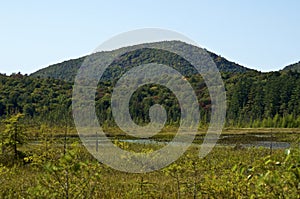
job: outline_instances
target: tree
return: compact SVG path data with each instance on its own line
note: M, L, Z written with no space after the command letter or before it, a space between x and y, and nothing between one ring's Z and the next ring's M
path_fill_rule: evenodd
M24 117L24 115L19 113L9 118L4 121L5 125L5 129L2 135L1 134L2 139L2 143L1 143L4 150L6 150L8 149L13 151L15 161L18 157L18 153L19 155L18 149L17 147L24 144L26 140L26 135L24 134L23 127L20 123L20 119Z

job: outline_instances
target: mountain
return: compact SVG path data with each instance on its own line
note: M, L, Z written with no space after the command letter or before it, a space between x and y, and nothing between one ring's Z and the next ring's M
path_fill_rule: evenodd
M191 75L195 73L195 71L191 65L186 60L179 56L173 53L167 51L150 48L149 47L150 44L141 44L139 45L126 47L111 51L107 52L99 52L95 53L95 56L100 57L105 54L111 56L117 53L128 51L131 51L124 54L112 63L104 75L104 79L109 79L109 80L120 77L124 72L131 67L143 64L156 62L157 63L172 66L180 72L185 75ZM39 70L30 76L45 78L49 77L69 81L73 81L79 68L86 58L86 56L79 58L66 61L52 65L43 69ZM220 72L225 72L244 73L248 71L253 71L253 70L242 66L236 63L230 61L214 53L207 51L207 52L216 64ZM184 49L185 51L189 51L192 46L183 42L177 41L165 41L161 42L151 43L153 47L153 44L159 48L163 47ZM130 50L138 48L137 50Z
M282 70L286 71L289 70L296 71L300 72L300 61L297 63L295 63L287 66Z
M226 89L226 95L227 111L226 116L227 126L236 127L279 127L300 128L300 73L293 71L278 71L265 73L249 71L244 73L221 73ZM73 83L51 78L37 78L18 73L10 76L0 75L0 122L1 119L19 112L25 114L28 121L42 122L46 122L52 125L64 125L69 121L72 126L72 93ZM147 124L149 121L149 108L155 104L160 104L165 108L168 115L167 125L174 125L178 124L180 117L180 107L176 96L168 88L155 84L148 84L141 87L135 91L130 100L129 109L131 115L134 121L138 124ZM116 81L100 81L95 93L95 99L96 113L101 124L113 126L115 125L111 110L111 98L115 85ZM198 100L201 120L201 123L205 125L209 122L211 109L211 100L204 80L201 76L196 74L186 78L194 90ZM80 103L84 106L86 99L81 99ZM182 86L178 84L179 90Z
M211 52L206 51L215 62L221 73L225 85L227 102L226 122L228 126L247 127L283 127L296 128L300 127L300 72L288 70L264 73L249 69L227 60ZM82 64L86 66L86 56L53 65L38 71L30 76L19 74L14 74L10 76L0 75L0 119L19 112L38 121L45 121L53 124L64 123L70 120L72 126L71 112L73 81L78 69ZM111 97L118 78L131 68L142 64L153 63L164 64L172 67L184 75L194 90L198 100L201 122L206 125L209 121L211 112L211 101L208 89L204 80L191 65L191 64L177 54L161 49L176 49L184 52L194 59L198 48L182 42L174 41L168 41L121 48L113 51L101 52L90 55L88 64L111 63L102 76L95 93L95 101L96 113L101 124L115 126L111 107ZM137 89L132 96L129 105L129 111L134 121L138 124L147 124L149 120L149 110L155 103L164 106L168 115L167 125L177 125L180 118L180 107L176 96L166 87L156 84L147 84ZM80 104L84 107L87 99L79 99ZM203 66L207 65L209 57L204 58ZM111 62L116 55L122 55ZM180 89L182 84L175 85Z
M32 74L28 77L17 74L10 76L0 75L0 117L18 112L24 113L32 118L45 119L54 123L62 122L61 112L67 112L71 110L72 83L78 70L82 66L92 66L101 63L110 63L109 67L105 70L99 83L95 94L95 104L100 124L115 125L110 106L113 89L118 79L131 68L142 64L155 63L162 64L172 67L184 75L193 88L198 99L202 124L206 124L209 120L211 109L211 100L204 79L188 61L176 54L162 49L171 49L175 52L182 51L194 60L199 57L199 48L179 41L165 41L161 42L126 47L111 51L98 52L86 57L70 60L47 67ZM216 64L221 73L222 78L225 84L227 103L226 121L228 126L249 127L300 127L300 72L289 70L287 66L283 71L277 71L264 73L249 69L228 60L211 52L206 51ZM140 88L133 94L130 103L130 113L136 123L145 124L149 121L149 108L156 103L164 106L168 115L167 124L177 124L180 117L180 108L175 95L166 88L155 84L149 84ZM209 57L205 56L201 63L205 67ZM96 77L98 69L96 66L91 74ZM289 68L297 68L298 63ZM116 55L121 55L111 62ZM85 99L79 102L85 104Z

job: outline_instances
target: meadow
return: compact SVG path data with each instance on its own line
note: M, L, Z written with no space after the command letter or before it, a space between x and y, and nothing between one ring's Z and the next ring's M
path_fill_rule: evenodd
M38 128L31 128L27 137L27 142L17 148L23 153L22 158L15 159L13 153L1 153L0 180L0 198L7 198L300 198L300 163L299 134L298 129L225 129L223 135L239 135L238 139L220 139L217 146L204 158L199 158L198 153L201 140L201 132L194 143L180 159L163 169L148 173L135 174L118 171L98 162L85 148L81 143L74 129L70 128L64 129L43 127ZM148 144L136 142L128 142L126 137L115 132L110 137L116 145L126 150L147 153L157 149L162 146L155 144ZM270 135L271 132L273 136L269 138L275 142L285 141L290 143L289 148L274 148L251 146L244 147L245 142L249 139L249 135ZM156 141L169 141L174 134L166 131L157 136ZM258 136L257 139L262 139Z

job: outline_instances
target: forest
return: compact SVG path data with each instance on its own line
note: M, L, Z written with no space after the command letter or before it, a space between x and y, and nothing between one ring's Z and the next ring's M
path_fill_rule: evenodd
M10 75L0 74L0 144L1 148L0 159L0 198L300 198L300 140L299 136L300 118L300 73L295 70L284 70L265 73L249 69L228 61L218 55L210 54L218 67L226 89L226 120L223 133L214 149L203 159L198 157L198 152L210 121L211 107L211 99L203 77L195 72L190 64L174 54L163 51L145 48L127 53L111 64L109 69L104 74L104 78L100 79L95 94L96 115L108 138L117 146L124 150L145 153L150 153L165 146L175 135L180 119L180 107L175 95L166 87L156 84L148 84L136 89L129 102L129 113L136 124L145 125L150 122L149 109L153 104L161 104L165 109L168 117L164 130L152 138L153 142L135 142L116 126L111 109L111 98L113 90L118 80L127 70L140 64L153 62L170 65L183 74L196 93L200 111L199 131L194 142L181 158L163 169L147 173L136 174L117 171L99 162L88 152L79 139L72 117L72 92L75 74L84 58L68 61L54 65L30 75L15 73ZM277 147L277 144L288 143L288 147ZM259 142L270 145L255 145ZM175 42L171 45L182 45Z
M227 106L226 127L272 127L295 128L299 127L300 123L300 107L299 103L300 95L300 73L293 71L271 72L267 73L255 72L252 71L244 73L235 73L223 72L222 77L225 83L227 102ZM0 93L0 114L1 118L5 118L16 113L22 113L31 120L36 121L42 121L46 123L57 124L66 120L72 122L71 106L72 102L72 83L61 80L50 78L36 78L18 73L10 76L2 75L0 77L1 88ZM140 88L134 93L130 102L130 112L134 121L141 124L149 122L148 112L150 107L156 103L164 105L168 114L168 125L175 124L179 121L180 115L179 105L174 95L166 88L162 86L149 84ZM95 95L97 113L100 123L113 125L114 122L111 114L110 105L110 99L115 83L111 81L100 81ZM201 124L206 125L209 121L210 108L211 104L209 94L203 78L199 75L195 74L187 77L187 79L195 91L198 98L201 116ZM62 121L62 117L68 117Z

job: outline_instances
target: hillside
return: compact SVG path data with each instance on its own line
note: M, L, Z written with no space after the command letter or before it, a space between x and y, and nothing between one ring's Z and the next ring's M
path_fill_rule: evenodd
M123 54L117 61L113 62L104 76L104 79L110 80L113 78L118 78L126 69L142 64L151 63L155 62L172 66L178 70L185 75L191 75L194 73L190 65L187 61L175 54L166 51L147 48L148 44L142 44L137 46L141 49L132 51L128 53ZM36 77L43 77L41 78L51 77L56 79L60 79L68 81L73 81L76 75L77 71L80 67L86 57L81 57L81 58L65 61L61 63L55 64L40 70L30 75ZM207 51L216 64L220 72L232 72L243 73L252 70L235 63L228 60L211 52ZM191 45L178 41L166 41L162 42L152 43L159 47L163 46L167 46L172 48L180 46L179 47L188 51L190 46ZM127 47L108 52L111 55L127 50L133 47ZM102 54L107 52L99 52L95 55L100 58Z
M289 71L262 73L250 71L243 73L222 73L222 77L225 83L227 99L227 111L226 120L228 126L249 127L300 127L300 73ZM20 112L35 120L50 122L57 124L63 122L62 112L71 115L71 111L72 83L50 78L36 78L19 74L15 74L10 76L0 75L0 120L15 113ZM180 116L179 105L174 94L164 87L153 84L140 87L134 94L130 102L130 113L135 121L142 124L149 122L149 108L155 104L160 104L166 107L168 115L167 125L177 123ZM101 123L114 124L110 107L111 97L115 82L111 81L100 81L95 97L97 114ZM205 82L200 75L192 75L186 79L188 80L195 91L199 104L202 124L208 123L211 107L211 102Z
M221 72L225 84L227 99L227 111L226 120L228 126L251 127L300 127L300 72L287 70L265 73L258 72L244 67L229 61L213 53L208 52ZM29 77L18 74L8 76L0 75L0 118L19 112L24 113L30 117L37 118L57 123L61 122L61 111L67 112L71 115L72 82L78 69L87 57L82 57L53 65L38 71ZM111 95L117 79L132 67L153 62L170 66L183 74L192 86L198 98L202 123L209 122L211 107L211 100L205 83L201 76L197 74L194 68L183 58L173 53L159 49L150 48L148 44L142 44L138 50L134 50L133 46L123 48L108 52L99 52L91 56L95 64L100 63L97 59L103 55L112 57L116 54L122 54L118 59L114 60L104 73L99 83L95 97L98 117L101 123L114 124L111 113L110 103ZM155 104L161 104L165 106L168 114L168 124L178 123L180 116L179 106L175 96L167 89L155 84L143 86L135 92L130 103L130 112L135 122L144 124L149 122L148 112L150 107ZM191 48L188 44L176 41L154 43L154 45L162 47L180 48L192 55L192 51L195 47ZM128 50L128 53L121 53Z
M286 66L283 70L287 71L288 70L296 71L300 72L300 61L297 63L296 63Z

